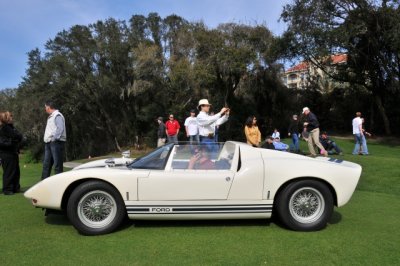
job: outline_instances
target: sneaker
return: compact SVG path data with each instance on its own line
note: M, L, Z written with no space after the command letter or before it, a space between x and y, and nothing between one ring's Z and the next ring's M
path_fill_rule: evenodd
M14 195L14 192L10 191L4 191L4 195Z

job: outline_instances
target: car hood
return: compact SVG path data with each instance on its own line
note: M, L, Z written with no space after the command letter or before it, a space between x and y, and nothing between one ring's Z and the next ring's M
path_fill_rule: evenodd
M72 170L78 170L92 168L111 167L125 167L126 165L131 163L135 159L122 157L123 158L113 158L101 159L82 164L73 168Z

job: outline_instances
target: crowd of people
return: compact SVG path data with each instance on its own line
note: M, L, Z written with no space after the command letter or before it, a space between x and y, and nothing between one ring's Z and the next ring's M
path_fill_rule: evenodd
M307 141L310 156L322 155L326 156L334 154L342 155L343 151L328 135L326 131L320 133L318 117L307 107L303 107L301 118L305 122L300 123L298 115L293 115L288 127L288 136L293 140L289 146L281 141L281 134L277 128L262 142L262 136L257 124L257 116L249 116L244 126L244 133L247 142L250 146L283 151L300 153L300 143L301 136ZM8 112L0 112L0 158L3 171L3 195L12 195L21 191L20 180L19 153L24 137L14 126L12 113ZM44 136L44 153L42 179L49 177L54 165L54 174L63 173L63 164L64 148L67 137L66 132L65 119L53 101L46 101L45 106L45 111L48 115ZM218 128L229 120L230 110L227 106L222 108L215 114L210 112L211 104L207 99L202 99L198 102L197 109L190 110L189 115L185 120L184 124L186 139L192 144L210 144L218 142ZM178 143L178 136L181 128L180 124L173 114L169 114L168 119L164 124L163 117L158 117L157 146L162 146L167 143ZM366 136L372 135L363 128L364 120L361 116L361 112L357 112L355 117L352 121L353 132L355 144L352 154L368 155ZM200 152L190 160L190 168L197 165L210 164L210 159L205 156L200 156Z
M301 137L307 142L309 151L308 155L314 157L320 155L326 156L331 155L343 155L343 151L333 139L332 140L326 131L320 133L319 122L317 117L308 107L304 107L302 111L301 118L302 122L299 121L299 117L296 113L291 117L287 134L291 139L291 144L289 145L281 141L281 135L278 129L274 128L273 132L262 141L262 135L258 126L256 116L249 116L245 122L244 127L244 133L247 144L255 147L300 153L300 143ZM211 105L207 99L200 100L197 108L199 112L196 117L196 109L190 110L190 116L187 117L184 123L185 131L187 139L191 144L218 142L217 135L219 126L226 122L229 117L229 108L222 108L220 112L216 114L210 113L210 109ZM169 114L169 120L164 123L162 117L157 117L158 126L158 146L164 145L167 141L177 143L180 126L179 122L175 120L173 114ZM356 142L353 154L360 154L367 155L368 152L365 135L370 134L363 129L363 120L360 112L357 112L357 116L353 122L353 132Z
M192 144L203 143L213 143L218 142L218 127L228 121L230 112L230 108L224 107L217 113L210 112L211 105L207 99L201 99L198 104L197 108L198 112L197 117L195 109L190 110L190 115L185 120L184 124L186 139ZM175 119L173 114L169 114L169 119L164 124L162 116L157 118L158 127L157 136L158 137L157 146L159 147L168 142L178 143L178 135L181 127L179 122Z
M302 111L302 120L305 121L301 124L298 119L298 115L295 113L292 117L288 127L288 136L291 137L292 143L288 145L280 141L281 134L277 128L273 130L272 134L266 137L265 141L261 145L261 133L257 125L257 119L254 115L248 118L245 124L244 130L246 138L248 144L254 147L260 147L268 149L272 149L282 151L290 151L296 153L300 153L300 146L299 144L301 137L307 142L310 156L314 157L320 155L326 156L331 155L343 155L343 152L336 142L329 137L327 132L325 131L320 134L319 123L316 115L310 111L309 107L304 107ZM361 116L361 112L357 112L352 124L353 126L353 133L355 140L355 146L352 154L368 155L367 142L365 136L370 136L372 135L363 128L364 119Z

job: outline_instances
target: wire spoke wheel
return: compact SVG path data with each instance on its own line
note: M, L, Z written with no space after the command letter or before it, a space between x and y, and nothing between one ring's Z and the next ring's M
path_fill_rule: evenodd
M284 187L277 197L275 205L275 210L280 220L287 228L298 231L315 231L323 229L327 224L333 212L334 202L332 193L328 186L325 184L316 180L311 180L306 179L293 182Z
M108 193L104 191L98 190L94 190L96 191L91 191L84 195L83 195L78 204L77 209L78 216L82 223L87 226L91 228L102 228L108 225L113 221L117 214L117 205L115 199Z
M295 191L290 198L289 203L289 210L292 217L297 221L301 223L312 223L318 220L323 215L325 208L325 202L324 198L320 192L314 188L310 187L304 187Z
M76 187L72 192L68 200L67 207L67 215L69 219L78 232L84 235L97 235L106 234L115 231L121 224L126 217L126 214L124 202L118 190L114 187L104 182L97 180L93 180L84 182Z

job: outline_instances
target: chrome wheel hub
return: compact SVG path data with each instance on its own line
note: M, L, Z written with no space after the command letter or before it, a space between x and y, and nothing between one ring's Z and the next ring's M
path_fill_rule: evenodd
M83 196L79 202L78 207L78 215L81 221L87 226L93 228L99 228L103 227L107 225L115 218L116 214L116 204L115 200L111 195L104 191L98 191L89 192Z
M289 207L290 213L295 220L302 223L311 223L319 219L322 215L324 211L325 207L325 202L323 197L321 193L317 190L313 188L309 187L305 187L297 190L291 197L289 201Z

